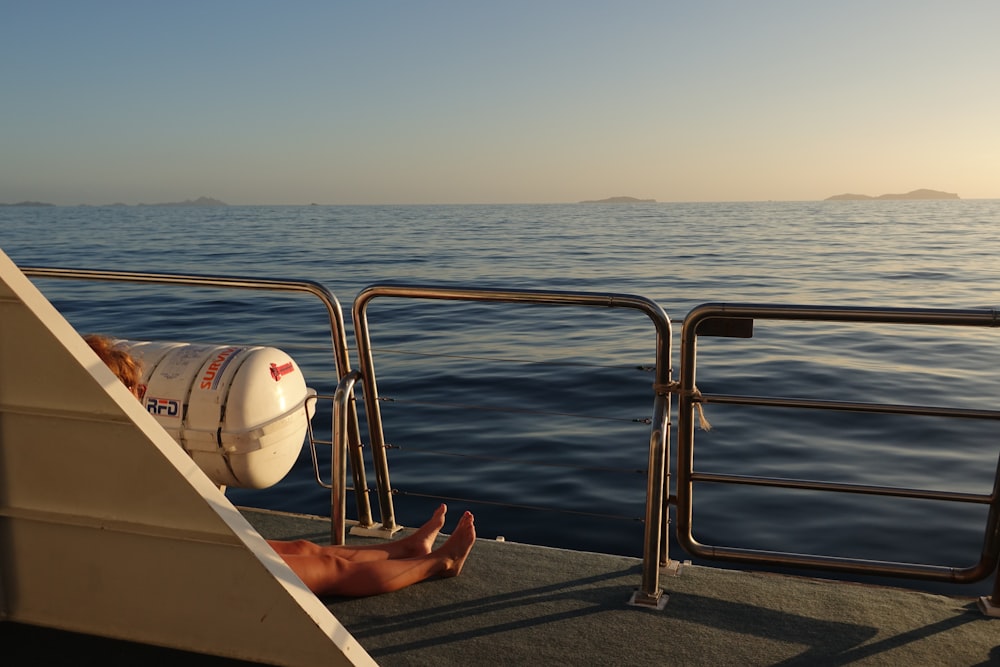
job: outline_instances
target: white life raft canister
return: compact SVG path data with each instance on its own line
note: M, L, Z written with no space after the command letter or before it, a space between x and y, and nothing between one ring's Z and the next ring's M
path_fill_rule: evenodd
M115 342L143 364L139 393L146 408L215 484L258 489L274 485L287 474L297 459L314 409L314 390L307 388L299 367L286 353L271 347L211 345L174 342L147 342L120 340Z

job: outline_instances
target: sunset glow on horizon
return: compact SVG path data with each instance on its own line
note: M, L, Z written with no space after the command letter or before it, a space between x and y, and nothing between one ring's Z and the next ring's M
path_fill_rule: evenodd
M928 188L957 194L963 199L1000 198L1000 90L998 86L1000 3L990 0L805 3L790 0L681 2L330 3L196 2L151 3L42 0L5 2L0 27L0 204L29 200L68 205L180 201L206 195L233 204L387 204L572 202L620 195L670 201L816 200L844 193L879 195Z

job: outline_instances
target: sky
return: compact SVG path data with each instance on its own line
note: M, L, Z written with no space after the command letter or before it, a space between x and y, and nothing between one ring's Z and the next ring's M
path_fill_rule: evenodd
M817 200L845 192L876 195L930 187L970 198L1000 198L1000 3L995 0L685 0L323 1L197 0L0 0L0 202L43 201L62 205L171 202L208 196L233 204L405 204L573 202L621 195L671 201Z

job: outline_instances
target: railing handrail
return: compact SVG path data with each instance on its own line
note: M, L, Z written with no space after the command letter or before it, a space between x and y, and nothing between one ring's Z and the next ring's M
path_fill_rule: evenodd
M761 319L788 321L983 327L1000 327L1000 313L995 309L884 308L744 303L706 303L693 308L683 321L679 382L671 381L671 321L656 302L637 295L562 291L494 289L395 284L373 284L360 292L352 306L360 369L352 372L340 301L324 286L312 281L165 273L154 273L42 267L20 267L26 275L38 278L74 279L298 292L314 295L324 303L330 319L334 361L340 383L335 399L333 434L333 493L343 493L343 458L337 459L337 448L343 446L346 433L357 498L359 524L366 529L373 525L362 456L357 409L348 409L355 381L362 381L378 491L383 531L396 529L367 318L367 306L377 297L639 309L650 318L656 331L656 378L654 382L654 414L650 434L643 555L642 585L635 599L638 604L657 605L661 597L659 566L667 560L665 509L669 501L677 504L677 539L691 556L735 562L964 583L981 580L996 571L1000 555L1000 461L994 476L993 491L987 495L868 485L700 472L693 470L694 412L701 404L713 403L992 420L1000 419L1000 411L990 410L792 398L699 393L695 380L698 328L705 324L702 335L734 335L748 338L746 322ZM981 558L974 566L962 568L802 554L699 544L692 535L693 482L743 484L989 505ZM677 496L669 497L669 426L671 396L678 393ZM345 502L331 496L331 529L337 531L336 515Z
M981 580L994 572L1000 557L1000 463L994 475L994 486L991 494L964 494L878 486L696 472L693 468L694 434L694 410L702 404L711 403L836 410L977 419L1000 419L1000 411L769 397L701 394L696 387L696 365L698 326L707 320L725 318L927 325L999 327L998 311L990 309L970 309L889 308L710 303L698 306L688 313L682 328L678 413L677 510L677 537L682 547L691 555L711 559L792 567L801 567L871 575L894 576L961 583ZM740 548L699 543L693 536L693 484L698 482L742 484L983 504L990 506L980 560L975 565L961 569L948 567Z
M355 299L352 312L360 368L364 379L364 398L376 478L379 489L380 514L385 530L393 530L395 522L373 358L367 318L367 307L377 297L594 307L635 309L646 314L652 320L656 333L656 376L652 426L650 436L644 534L642 583L633 600L637 605L658 606L663 600L659 582L659 564L666 556L667 543L664 528L664 514L669 486L669 434L671 367L671 326L669 318L660 306L648 298L626 294L560 291L487 289L395 284L389 284L367 286Z

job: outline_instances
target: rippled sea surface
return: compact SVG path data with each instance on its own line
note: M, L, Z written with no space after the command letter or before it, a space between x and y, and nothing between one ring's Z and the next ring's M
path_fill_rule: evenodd
M678 367L680 322L695 305L708 302L992 310L1000 300L1000 200L680 204L327 207L0 207L0 247L19 265L306 279L322 283L340 298L352 337L350 304L365 286L380 283L564 290L640 295L656 301L674 321L673 364ZM453 510L473 509L482 536L640 555L655 346L649 319L635 311L375 299L369 313L397 518L404 524L418 523L443 496ZM698 338L697 383L702 392L993 409L1000 407L998 329L756 321L752 339ZM807 479L983 494L992 490L1000 444L996 422L709 404L705 412L714 429L696 433L694 463L698 471ZM695 487L694 534L701 543L965 567L975 562L982 547L987 506L709 484ZM321 394L336 387L326 315L319 302L303 296L36 279L36 283L80 332L100 332L130 338L276 345L292 353ZM228 491L235 502L322 514L329 512L329 493L314 483L306 450L291 477L268 491ZM329 430L329 410L320 410L315 426ZM961 589L973 595L989 589L986 583Z

